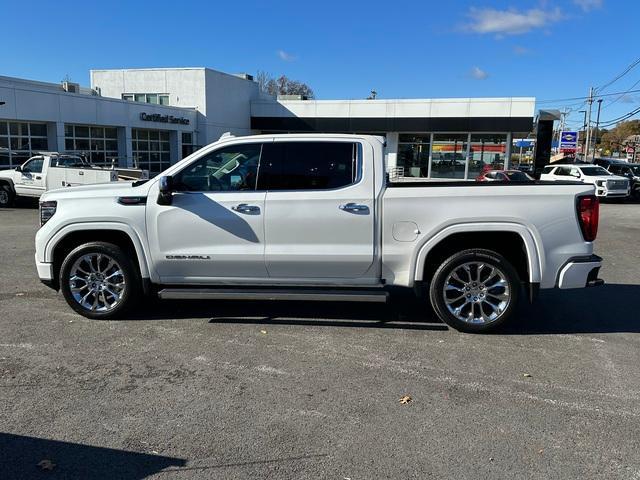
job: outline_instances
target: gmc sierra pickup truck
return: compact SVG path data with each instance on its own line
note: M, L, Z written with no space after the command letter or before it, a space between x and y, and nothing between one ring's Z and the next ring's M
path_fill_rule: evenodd
M119 316L145 294L156 294L163 299L217 299L387 302L392 287L408 287L429 301L439 318L460 331L481 332L493 329L511 317L522 292L533 298L539 289L569 289L597 285L601 259L592 253L600 208L592 185L573 182L519 183L447 181L390 182L385 174L383 138L372 135L297 134L225 137L178 162L154 179L139 182L72 187L44 193L40 203L41 226L36 236L36 266L41 281L60 291L73 310L89 318L104 319Z

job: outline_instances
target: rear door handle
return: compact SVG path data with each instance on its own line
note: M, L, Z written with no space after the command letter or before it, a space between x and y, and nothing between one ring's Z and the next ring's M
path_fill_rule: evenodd
M232 207L232 210L241 213L255 214L260 212L260 208L259 206L251 205L244 203L242 203Z
M40 180L41 178L41 176L36 176L35 178L36 180Z
M369 211L369 206L360 204L352 203L353 202L345 204L339 206L340 209L344 211L356 213L368 213Z
M83 171L79 171L78 174L79 175L84 175L84 172Z

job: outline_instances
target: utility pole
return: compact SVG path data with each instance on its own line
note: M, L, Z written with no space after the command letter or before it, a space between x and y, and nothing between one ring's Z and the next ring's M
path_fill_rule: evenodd
M587 127L586 138L586 151L583 157L585 162L588 158L590 145L591 143L591 114L593 99L593 87L590 87L588 101Z
M602 99L597 100L598 104L597 115L595 132L594 135L594 149L592 159L592 163L595 159L595 152L597 145L597 139L599 127L600 114L601 110Z
M585 133L584 134L581 138L580 140L582 145L582 153L584 157L585 152L585 148L584 143L585 145L586 129L586 118L587 112L586 110L584 111L579 111L579 113L583 113L584 114L583 123L581 131Z

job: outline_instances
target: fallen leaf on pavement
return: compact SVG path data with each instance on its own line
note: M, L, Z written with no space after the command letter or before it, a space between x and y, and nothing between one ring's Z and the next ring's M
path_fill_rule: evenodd
M411 402L412 400L411 396L407 395L403 395L399 400L400 403L403 404L407 404Z
M267 334L267 331L265 330L261 330L260 333L263 334Z
M42 470L52 471L55 468L56 464L54 464L51 460L47 459L43 459L36 465Z
M528 378L532 377L532 375L528 373L524 373L523 376L523 377Z
M15 296L23 296L26 294L21 292L20 293L16 293Z

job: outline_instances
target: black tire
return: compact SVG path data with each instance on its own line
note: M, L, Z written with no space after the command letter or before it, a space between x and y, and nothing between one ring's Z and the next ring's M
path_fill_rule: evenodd
M14 202L15 198L15 194L11 186L3 182L0 186L0 208L8 208L12 206Z
M64 260L61 267L59 276L60 288L66 301L72 309L81 315L91 319L109 319L118 318L135 304L141 293L141 282L139 272L130 257L118 246L110 243L102 242L92 242L79 246L70 252ZM88 309L75 298L70 285L71 271L81 257L102 255L102 259L97 269L105 266L106 258L113 259L119 267L120 274L113 278L113 282L119 282L122 277L124 286L121 291L116 292L120 294L119 299L111 309L104 311ZM108 293L103 298L106 304L107 298L112 300L116 298ZM97 296L90 294L88 301L95 300ZM79 285L90 284L83 280ZM87 263L80 264L86 270ZM82 295L89 291L83 290ZM103 276L109 275L106 272Z
M516 270L503 256L494 251L483 249L471 249L459 252L446 259L437 269L430 283L429 293L430 301L437 316L446 324L459 331L471 333L484 333L495 329L506 322L512 315L516 307L520 291L520 281ZM465 264L471 269L468 278L458 275L465 282L459 282L454 278L450 278L460 269L465 270ZM450 311L451 307L454 311L459 305L463 305L458 316L468 315L467 320L463 320ZM491 287L488 282L493 282L500 277L505 281L498 286ZM451 301L456 298L460 298L459 302L447 304L445 296ZM506 305L499 301L497 296L506 297ZM493 268L497 273L491 276L487 267ZM445 288L447 281L451 289L446 293ZM480 318L475 321L471 320L471 316ZM473 278L481 280L475 282ZM486 265L480 268L479 264ZM458 297L460 293L464 298Z

